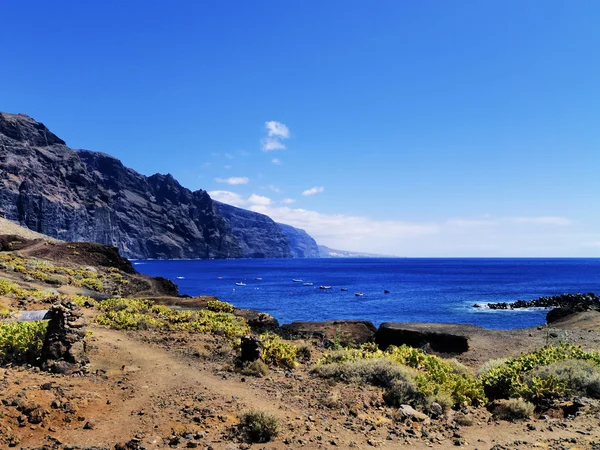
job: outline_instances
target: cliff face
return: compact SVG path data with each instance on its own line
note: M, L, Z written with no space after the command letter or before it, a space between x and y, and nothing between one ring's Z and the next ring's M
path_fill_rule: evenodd
M223 217L226 221L235 237L239 243L245 257L262 258L286 258L294 256L290 242L278 224L266 215L261 214L239 208L226 204L214 201L215 208Z
M120 161L105 154L83 151L73 151L43 125L26 116L1 113L0 118L0 212L8 219L18 222L30 229L65 241L90 241L118 247L123 255L134 258L179 258L240 257L244 255L239 244L223 218L216 212L212 201L205 191L192 192L182 187L169 175L144 176L123 166Z
M131 258L190 258L291 257L304 252L295 250L281 228L267 216L216 202L203 190L191 191L183 187L170 175L157 174L146 177L126 167L117 159L106 154L83 150L72 150L42 124L25 115L0 113L0 215L32 230L64 241L89 241L117 247L124 256Z
M287 225L278 223L278 225L286 236L290 244L290 246L292 257L299 258L316 258L320 257L320 254L318 246L316 242L306 231Z

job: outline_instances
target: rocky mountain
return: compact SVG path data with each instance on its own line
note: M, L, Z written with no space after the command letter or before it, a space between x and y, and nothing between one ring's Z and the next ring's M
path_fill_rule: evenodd
M305 231L291 226L279 223L278 225L286 236L290 243L291 252L293 257L298 258L316 258L320 257L319 249L315 240Z
M33 230L64 241L90 241L117 247L128 258L226 258L249 257L289 257L293 255L288 239L277 225L267 216L215 203L204 190L191 191L183 187L170 175L157 174L147 177L127 168L117 159L106 154L83 150L73 150L42 124L25 115L0 113L0 215Z
M228 224L234 236L239 243L245 257L266 258L286 258L294 256L295 251L292 251L291 243L283 232L281 227L270 218L265 215L246 210L216 201L213 201L214 206Z

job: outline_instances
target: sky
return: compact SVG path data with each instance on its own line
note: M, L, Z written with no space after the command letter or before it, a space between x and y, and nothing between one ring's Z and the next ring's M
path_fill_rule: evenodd
M558 256L599 256L600 250L600 3L595 1L513 0L410 1L380 0L193 1L107 0L101 2L1 0L0 107L1 111L27 114L45 124L70 146L109 153L143 174L171 173L185 188L207 190L214 199L270 215L274 220L303 228L320 243L338 249L404 256Z

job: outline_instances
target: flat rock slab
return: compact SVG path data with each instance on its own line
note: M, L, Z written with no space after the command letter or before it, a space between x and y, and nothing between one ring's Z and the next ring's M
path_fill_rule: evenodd
M332 320L334 321L312 322L296 322L282 325L282 330L292 335L299 335L304 336L317 335L322 336L331 341L338 339L340 340L341 345L358 344L362 344L373 340L377 329L371 322L358 320Z
M375 341L381 349L385 349L392 345L398 346L403 345L419 348L428 347L435 352L457 354L463 353L469 351L469 341L472 336L487 333L485 329L472 325L450 324L420 323L400 323L386 322L381 324L375 336Z

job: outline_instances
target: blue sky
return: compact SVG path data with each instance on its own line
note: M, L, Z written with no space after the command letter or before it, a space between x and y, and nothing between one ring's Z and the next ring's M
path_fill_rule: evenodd
M172 173L186 188L208 190L213 196L308 230L319 242L337 248L410 256L597 256L600 252L600 132L600 3L591 1L324 1L115 1L87 2L3 1L0 34L3 44L0 78L1 111L26 113L43 122L71 146L110 153L141 173Z

